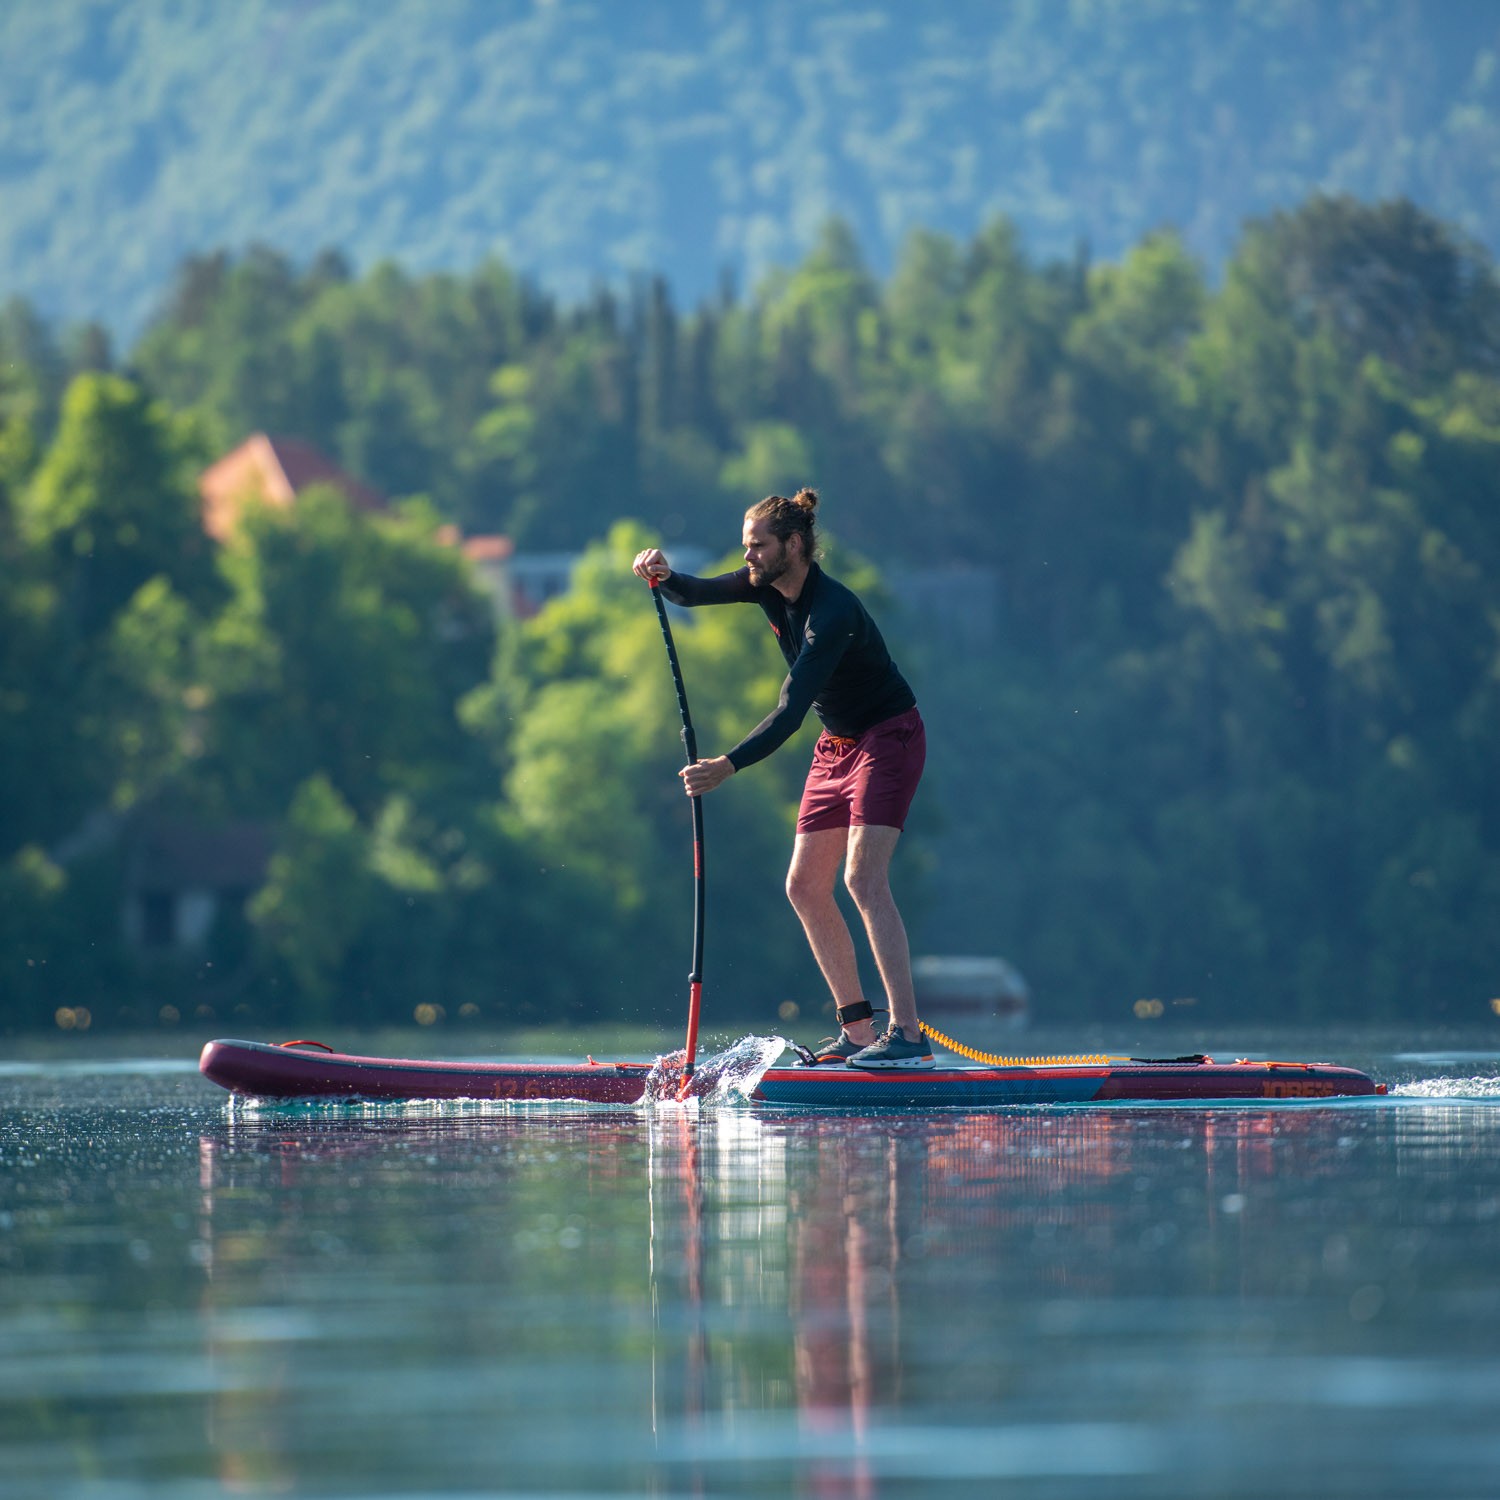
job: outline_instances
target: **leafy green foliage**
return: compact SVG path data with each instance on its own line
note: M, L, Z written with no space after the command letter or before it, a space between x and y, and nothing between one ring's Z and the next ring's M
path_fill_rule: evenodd
M314 774L324 774L362 817L369 818L393 788L408 788L450 802L473 793L480 773L458 718L458 703L486 678L493 649L494 625L488 602L472 587L457 551L436 541L433 519L422 513L370 521L353 514L337 492L315 487L301 497L294 513L257 508L222 558L235 594L207 634L208 754L233 806L262 813L284 805L293 787Z
M1492 246L1500 244L1500 121L1493 12L1484 4L1393 5L1386 0L1310 5L1283 0L1105 0L1066 4L950 0L931 10L893 0L819 0L803 5L724 6L719 0L554 0L546 5L454 0L437 7L328 0L308 8L271 0L183 8L151 0L60 0L0 8L0 286L70 323L103 316L128 340L145 325L184 246L342 247L367 267L389 258L425 270L471 266L494 251L574 301L596 282L654 269L696 300L728 264L747 282L808 252L830 210L846 217L883 272L896 262L903 236L920 225L968 238L988 213L1006 213L1046 255L1064 254L1081 239L1111 260L1166 223L1213 266L1227 258L1246 219L1294 203L1323 183L1363 197L1408 196ZM284 402L301 376L262 346L256 365Z
M897 875L918 947L1003 952L1021 966L1048 1014L1126 1020L1137 996L1193 998L1202 1017L1465 1016L1488 1004L1500 964L1500 802L1492 767L1500 720L1500 348L1495 267L1469 238L1408 205L1320 198L1250 226L1217 286L1176 236L1153 233L1116 261L1033 260L1003 219L963 243L931 231L911 237L889 278L870 272L848 227L830 223L805 262L684 316L657 281L561 307L489 259L467 277L352 270L329 257L300 272L268 250L191 262L131 361L139 380L69 367L44 329L14 319L37 355L0 383L0 883L0 970L15 1020L43 1020L60 994L159 992L168 979L123 948L112 825L157 810L272 829L273 869L240 931L211 938L238 985L178 975L181 995L341 1023L410 1019L416 1006L495 1017L660 1017L687 927L692 869L673 700L653 609L628 560L658 538L671 556L732 543L746 499L812 481L825 495L829 568L871 600L928 718L932 759ZM710 987L724 1014L823 997L780 885L806 748L793 746L709 798ZM352 514L331 490L249 515L237 539L211 556L193 517L191 467L251 429L280 426L326 447L363 478L407 499L382 518ZM680 611L675 628L704 755L725 750L769 710L784 668L753 610ZM526 549L580 552L572 590L527 620L499 627L439 521L506 531ZM954 634L919 571L943 566L999 581L995 636Z

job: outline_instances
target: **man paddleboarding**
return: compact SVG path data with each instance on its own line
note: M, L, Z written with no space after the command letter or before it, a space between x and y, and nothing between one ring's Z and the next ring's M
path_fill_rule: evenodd
M873 620L853 591L823 572L817 560L816 491L805 488L792 497L770 496L747 510L743 528L744 568L710 579L675 573L661 550L647 549L634 558L634 572L679 606L756 603L767 617L789 669L776 709L725 755L697 759L679 773L688 796L702 796L773 752L797 731L811 708L823 725L804 788L786 889L834 999L840 1031L815 1051L819 1061L863 1068L932 1068L935 1060L918 1020L906 930L890 888L889 867L925 764L925 731L912 690L895 665ZM839 866L860 914L887 997L891 1024L877 1037L872 1007L862 994L853 939L834 896Z

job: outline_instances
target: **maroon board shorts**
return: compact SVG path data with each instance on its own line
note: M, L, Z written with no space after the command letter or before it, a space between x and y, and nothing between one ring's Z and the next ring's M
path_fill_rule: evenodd
M925 727L916 706L874 726L855 739L845 739L823 732L816 743L799 810L797 833L808 833L855 826L883 826L902 829L925 765L926 747Z

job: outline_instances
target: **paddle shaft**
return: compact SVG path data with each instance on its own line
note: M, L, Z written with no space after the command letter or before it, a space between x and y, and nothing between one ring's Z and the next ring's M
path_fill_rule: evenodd
M702 797L691 798L694 848L694 915L692 965L689 977L689 1008L683 1076L684 1085L693 1076L701 1002L705 900L704 843ZM652 577L649 581L656 608L676 692L682 725L681 735L688 765L694 764L698 758L695 734L692 725L683 677L664 600L658 586L659 580Z

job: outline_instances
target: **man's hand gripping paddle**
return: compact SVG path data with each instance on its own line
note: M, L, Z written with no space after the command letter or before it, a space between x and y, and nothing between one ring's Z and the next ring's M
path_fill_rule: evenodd
M704 848L702 796L691 798L694 846L694 919L692 965L690 976L689 1010L680 1099L687 1096L693 1076L701 1001L705 898ZM693 765L699 758L682 674L664 601L658 586L660 579L651 576L648 580L655 604L676 692L682 724L681 734L688 766Z

